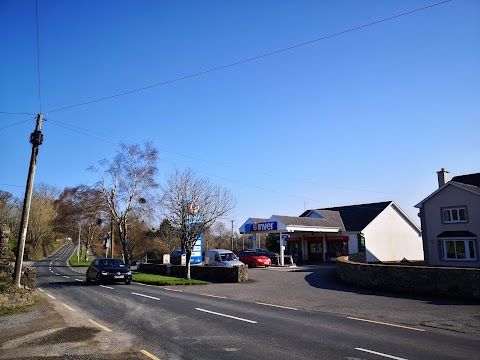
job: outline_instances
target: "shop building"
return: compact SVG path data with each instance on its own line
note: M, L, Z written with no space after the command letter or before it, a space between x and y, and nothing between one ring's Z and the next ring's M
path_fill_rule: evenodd
M393 201L307 210L298 217L274 215L268 219L262 218L250 218L239 228L240 234L250 234L254 242L253 247L256 247L255 241L259 233L280 233L280 258L283 259L284 253L295 256L296 261L313 262L323 262L334 261L336 257L355 253L364 252L366 257L366 261L371 263L388 261L411 260L423 260L423 252L421 230Z

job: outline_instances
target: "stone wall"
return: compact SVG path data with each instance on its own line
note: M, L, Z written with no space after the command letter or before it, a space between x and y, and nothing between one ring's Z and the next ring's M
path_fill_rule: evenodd
M470 299L480 300L480 269L470 268L460 268L394 265L376 264L369 264L349 261L347 256L337 258L337 277L344 282L364 288L380 289L390 291L415 294L458 297Z
M10 293L0 294L0 308L7 309L20 308L24 306L33 304L35 300L35 295L33 291L24 290L22 291L17 291Z
M194 266L190 267L191 278L194 279L215 282L228 282L230 283L248 281L248 268L245 266L234 267ZM177 277L185 277L186 266L173 265L169 266L161 264L141 263L138 268L141 272Z
M368 262L366 260L366 253L364 252L358 252L360 253L355 253L348 255L348 260L352 262L364 263Z

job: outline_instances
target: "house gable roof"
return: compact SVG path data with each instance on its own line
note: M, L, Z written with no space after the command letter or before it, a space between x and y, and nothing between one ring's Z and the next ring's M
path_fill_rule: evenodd
M469 174L457 176L453 177L451 181L464 184L467 185L472 185L480 189L480 173L476 173L472 174Z
M343 231L344 229L343 223L339 213L335 211L324 211L321 218L295 217L290 216L274 215L273 217L281 222L286 225L295 226L306 227L337 228Z
M344 225L344 229L349 232L360 232L369 224L388 206L393 202L391 201L390 201L376 203L364 204L335 207L312 210L321 215L325 211L331 211L338 212ZM303 213L301 216L305 216L310 210Z
M414 206L417 208L422 208L424 203L448 186L454 186L461 189L468 191L475 194L480 195L480 173L475 173L477 174L472 174L457 176L435 191L416 205Z

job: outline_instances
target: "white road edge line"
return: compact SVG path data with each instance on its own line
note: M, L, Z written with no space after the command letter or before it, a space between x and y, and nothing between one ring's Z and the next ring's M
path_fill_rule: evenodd
M355 350L357 350L373 354L381 356L392 359L399 360L407 360L407 359L394 356L378 352L366 349L360 348L355 348Z
M103 285L98 285L101 287L113 290L115 288L107 286Z
M133 295L135 295L151 299L156 300L160 300L160 298L155 297L151 296L138 293L132 292Z
M255 321L246 319L233 316L220 313L207 310L199 308L195 308L196 310L212 314L229 318L255 324L258 323Z
M71 277L67 276L62 276L65 278L69 279Z
M75 279L75 281L82 282L84 281L80 279Z

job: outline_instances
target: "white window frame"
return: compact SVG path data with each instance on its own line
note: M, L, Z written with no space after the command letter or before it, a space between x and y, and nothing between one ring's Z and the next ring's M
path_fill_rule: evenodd
M442 251L442 260L447 261L478 261L478 255L477 242L476 238L439 238L440 242ZM457 258L457 247L455 243L455 258L447 258L447 248L446 246L448 241L459 242L463 242L465 250L466 258ZM471 257L469 243L472 242L474 251L473 257Z
M465 206L462 206L458 207L454 207L442 208L441 214L442 218L442 222L446 224L457 223L464 223L468 222L467 207ZM460 210L464 210L464 220L460 219ZM445 217L445 213L446 213L448 212L450 219L451 220L447 220ZM456 214L457 220L453 220L455 212Z

